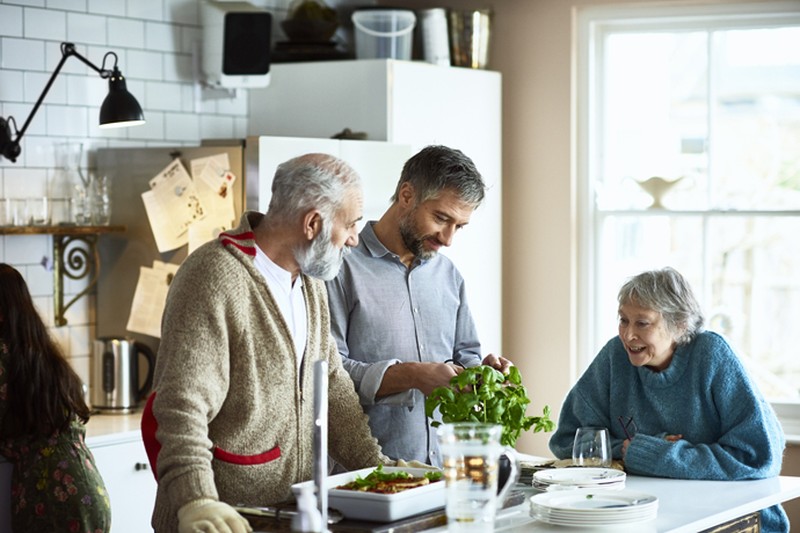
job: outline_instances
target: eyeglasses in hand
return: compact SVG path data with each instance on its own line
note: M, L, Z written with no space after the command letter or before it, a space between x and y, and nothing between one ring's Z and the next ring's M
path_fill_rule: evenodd
M619 416L617 419L623 430L625 434L627 439L630 440L636 435L637 431L637 427L634 420L632 416Z

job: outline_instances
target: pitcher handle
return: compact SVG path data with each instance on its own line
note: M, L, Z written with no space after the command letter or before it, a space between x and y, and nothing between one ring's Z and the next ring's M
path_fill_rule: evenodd
M509 457L510 463L511 471L506 482L497 495L497 510L503 509L503 504L508 493L518 482L520 474L520 470L518 457L514 449L506 446L502 452Z

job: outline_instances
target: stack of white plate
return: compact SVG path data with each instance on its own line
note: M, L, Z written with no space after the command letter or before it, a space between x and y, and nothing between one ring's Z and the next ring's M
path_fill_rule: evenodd
M541 490L553 490L581 488L623 489L625 485L626 475L623 471L611 468L574 467L576 468L567 468L543 470L534 473L532 484L534 488Z
M613 491L590 489L574 489L576 490L548 492L532 496L530 500L530 513L534 518L553 525L576 527L593 527L623 525L649 521L656 519L658 508L658 499L652 495L626 490Z

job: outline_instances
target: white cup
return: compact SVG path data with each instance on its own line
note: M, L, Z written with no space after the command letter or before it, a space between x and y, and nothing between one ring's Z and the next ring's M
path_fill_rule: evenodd
M612 463L609 429L602 427L580 427L576 431L573 447L572 457L574 465L578 466L593 467L610 467Z

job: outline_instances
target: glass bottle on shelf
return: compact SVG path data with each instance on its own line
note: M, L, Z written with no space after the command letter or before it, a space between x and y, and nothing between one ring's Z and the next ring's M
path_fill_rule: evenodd
M77 224L81 226L91 225L92 221L92 185L83 173L81 166L83 155L83 143L77 142L64 142L56 145L56 163L57 167L50 193L51 198L57 198L70 207L64 209L68 212L58 224Z
M56 165L55 172L49 185L48 195L53 205L58 205L57 212L52 215L54 225L86 224L85 210L86 212L87 183L81 171L80 165L83 153L83 144L72 142L57 143L55 147Z
M91 225L109 225L111 218L111 201L109 189L110 185L108 177L104 175L98 176L91 174L90 179Z

